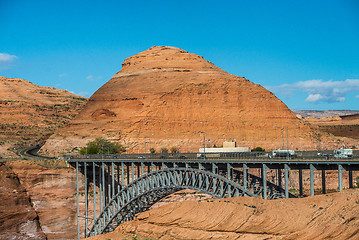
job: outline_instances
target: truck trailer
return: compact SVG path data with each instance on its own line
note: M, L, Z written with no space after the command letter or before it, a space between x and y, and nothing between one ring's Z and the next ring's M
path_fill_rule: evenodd
M346 159L353 158L353 151L352 149L348 149L340 148L342 149L338 149L334 150L334 158L344 158Z

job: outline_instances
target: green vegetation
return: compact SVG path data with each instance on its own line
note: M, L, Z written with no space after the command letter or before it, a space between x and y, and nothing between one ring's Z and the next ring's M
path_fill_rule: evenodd
M8 103L14 103L19 101L11 100L0 100L0 104L5 103L5 104Z
M126 148L122 145L116 142L110 142L109 140L102 138L97 138L93 141L91 141L87 143L86 147L80 149L79 153L82 154L116 154L126 152Z
M71 96L67 97L69 98L80 101L84 102L88 100L87 99L82 97L76 97Z
M256 147L250 151L254 152L256 151L261 152L265 152L265 149L261 147L257 146L259 147Z
M168 149L165 147L161 147L161 153L168 153Z
M150 153L153 154L157 151L153 148L150 148Z
M178 153L179 151L180 150L176 147L171 147L170 151L172 152L170 153Z

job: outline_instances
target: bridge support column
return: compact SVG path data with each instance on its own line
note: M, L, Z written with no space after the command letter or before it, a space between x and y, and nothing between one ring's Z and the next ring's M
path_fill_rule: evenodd
M314 170L316 170L314 166L311 164L310 165L310 195L313 196L314 196Z
M153 162L151 162L150 168L150 172L154 171L154 167L155 167Z
M130 182L130 165L126 164L127 172L127 186Z
M93 161L93 196L94 212L94 219L98 218L97 217L96 214L97 216L96 209L96 169L95 171L96 167L96 165Z
M121 185L122 187L123 182L120 182L120 168L119 164L115 164L117 173L117 190L116 194L117 193L121 190Z
M243 185L246 190L248 186L248 178L247 174L248 172L248 168L247 164L243 164Z
M108 197L106 205L107 205L108 202L109 204L111 197L112 199L111 186L111 181L112 183L111 176L111 170L110 165L105 164L107 165L107 172L108 180L107 184L108 186L107 188L108 194L107 198Z
M289 179L289 174L290 166L289 168L288 164L284 164L285 174L285 198L289 198L289 185L288 187L289 183L288 185Z
M342 165L340 163L338 166L338 187L339 191L342 191L343 190L342 177L342 173L344 169Z
M77 186L76 190L77 190L76 194L77 198L77 232L78 240L80 240L80 232L79 215L80 215L79 212L79 164L80 163L76 162L76 178Z
M140 165L141 171L141 175L144 175L144 164L145 163L141 162L141 167Z
M88 163L84 162L84 174L85 180L84 178L85 183L84 181L85 189L85 237L87 236L88 222L88 189L87 172L87 164Z
M299 196L302 197L303 197L303 173L302 169L299 169L298 176L299 174Z
M134 163L131 163L131 182L134 181L135 177L135 167Z
M351 170L349 170L349 188L353 188L353 171Z
M203 164L202 163L198 163L198 169L203 170L204 170Z
M277 177L278 183L277 183L279 187L282 187L282 169L280 168L278 169L277 170Z
M102 210L104 209L104 205L105 207L107 203L106 188L106 182L105 167L106 166L103 162L102 167L102 183L103 183L102 185L103 189L102 194L103 192L103 204L102 208L103 206Z
M323 169L322 172L322 194L326 194L326 182L325 169Z
M100 209L100 212L102 212L103 208L103 193L102 195L103 189L103 183L102 179L103 179L102 169L102 165L103 164L99 165L99 193L100 207L99 205Z
M114 167L115 165L112 161L111 166L111 177L112 183L111 181L112 187L112 189L111 200L115 194L115 169Z
M212 163L212 173L214 174L218 173L215 171L217 171L217 167L215 163Z
M125 166L123 162L121 162L121 186L122 184L121 190L122 188L125 184L124 176L125 170Z
M228 163L227 164L227 178L232 181L233 179L232 169L232 165Z
M263 198L266 199L267 199L267 170L268 168L266 164L262 164L262 172L263 188Z

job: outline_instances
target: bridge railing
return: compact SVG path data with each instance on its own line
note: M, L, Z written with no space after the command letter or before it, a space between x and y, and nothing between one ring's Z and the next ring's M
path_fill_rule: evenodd
M222 152L217 153L154 153L122 154L98 154L76 155L65 155L64 158L67 159L128 159L164 159L162 160L181 159L195 160L204 159L269 159L286 159L289 157L285 155L281 156L273 156L272 152L240 152L234 153ZM335 157L332 150L319 150L317 151L295 151L295 154L293 156L289 156L290 159L320 159L324 160L333 159L331 160L340 159L347 159ZM359 159L359 150L353 150L353 157L348 159Z

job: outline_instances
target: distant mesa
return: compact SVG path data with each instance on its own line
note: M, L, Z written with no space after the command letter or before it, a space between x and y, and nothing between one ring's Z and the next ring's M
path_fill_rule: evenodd
M45 147L50 150L60 140L67 139L75 146L84 146L88 140L98 137L106 137L123 143L131 152L144 152L146 143L149 152L149 144L158 152L161 147L177 147L182 152L197 151L203 144L203 131L209 146L219 146L226 140L235 140L238 146L248 146L252 148L259 146L268 149L282 148L284 144L283 138L288 136L289 148L311 148L313 141L313 131L309 125L301 120L281 101L272 93L261 86L253 83L246 79L228 73L198 55L190 53L175 47L156 46L126 59L122 65L122 69L118 72L105 84L92 95L84 108L69 125L51 137Z

